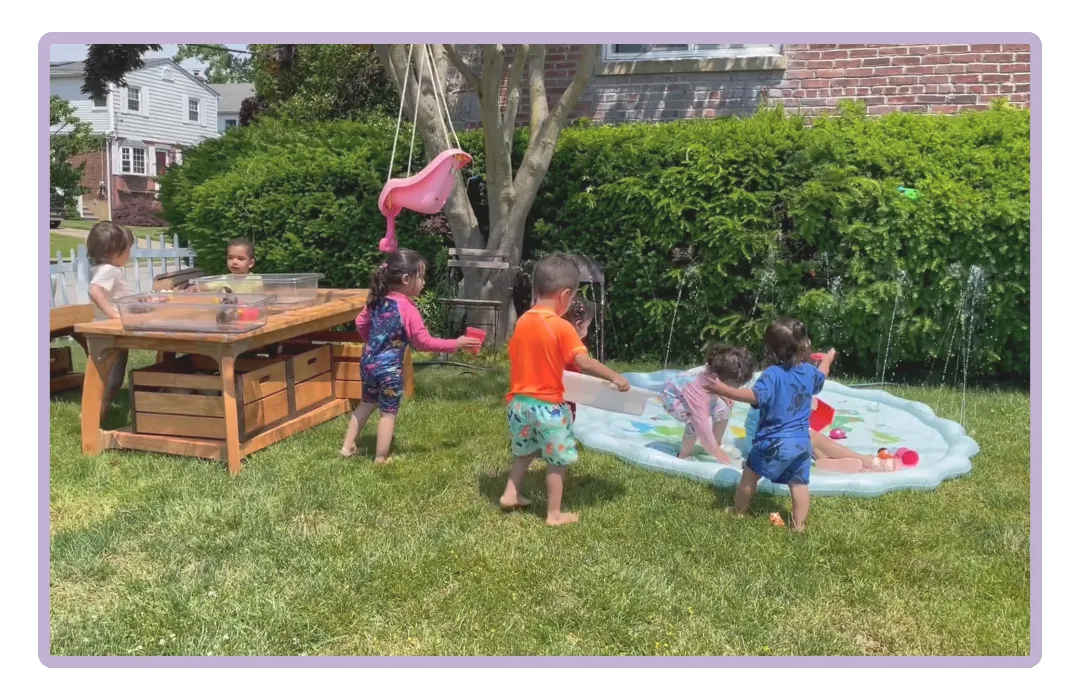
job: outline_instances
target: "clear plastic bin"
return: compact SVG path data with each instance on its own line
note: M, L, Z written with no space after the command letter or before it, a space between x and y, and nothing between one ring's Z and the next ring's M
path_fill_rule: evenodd
M270 311L281 311L314 305L317 301L318 281L324 277L322 273L299 273L297 274L269 274L223 275L198 278L192 281L199 293L215 293L223 291L227 288L236 294L252 294L270 297Z
M609 411L639 416L644 414L648 399L655 397L653 393L633 386L628 392L620 392L615 385L607 381L583 374L565 371L563 377L564 387L564 400Z
M162 331L204 333L246 333L264 326L268 317L269 299L263 295L237 294L230 295L174 292L150 292L122 297L114 301L118 309L124 329L139 331Z

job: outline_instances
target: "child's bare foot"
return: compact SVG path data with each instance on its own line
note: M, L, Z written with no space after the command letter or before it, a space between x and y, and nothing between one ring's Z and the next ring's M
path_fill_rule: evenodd
M575 513L560 512L555 514L549 513L546 520L547 524L551 526L557 526L574 523L580 520L579 514Z
M726 506L723 512L728 515L736 517L743 517L746 513L736 510L735 506Z
M342 447L340 451L340 455L345 458L347 458L355 456L357 452L357 449L355 445L348 447Z
M389 464L393 460L393 456L377 456L374 460L374 464L377 465Z
M504 510L511 510L521 508L525 508L532 504L531 500L520 495L513 498L509 498L505 495L500 498L499 505Z

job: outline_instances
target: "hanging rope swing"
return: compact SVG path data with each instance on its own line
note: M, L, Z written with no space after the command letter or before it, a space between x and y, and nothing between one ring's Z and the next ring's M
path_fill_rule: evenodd
M379 241L379 250L387 254L397 249L395 218L404 209L431 215L442 210L453 186L455 174L472 162L472 157L461 149L444 95L440 98L441 77L438 73L431 47L425 44L422 49L421 70L416 84L414 113L406 178L391 178L402 119L407 82L403 86L387 181L379 197L378 207L387 219L386 235ZM416 175L410 175L420 96L420 87L430 65L431 81L440 123L446 142L446 148ZM414 45L410 44L406 68L406 76L412 71L412 57Z

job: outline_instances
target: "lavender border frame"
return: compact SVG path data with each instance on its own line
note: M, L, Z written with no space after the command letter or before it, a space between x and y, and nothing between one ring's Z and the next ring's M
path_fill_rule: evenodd
M93 657L52 656L50 648L49 589L50 443L48 353L49 292L48 237L39 241L39 353L38 614L38 649L40 662L48 668L305 667L443 668L447 667L744 668L812 667L827 668L939 668L1034 667L1042 658L1042 447L1041 414L1042 392L1042 289L1037 282L1031 290L1031 414L1030 491L1031 533L1030 643L1028 656L972 657L541 657ZM48 225L48 154L49 46L55 43L121 43L137 41L166 44L196 41L208 43L377 43L422 42L487 43L494 41L561 43L703 40L718 43L764 42L769 43L1023 43L1031 46L1031 278L1041 280L1042 256L1042 212L1041 208L1042 152L1042 41L1035 33L938 32L680 33L608 33L598 32L502 33L420 32L354 33L332 32L62 32L45 34L39 42L39 144L38 211L42 231Z

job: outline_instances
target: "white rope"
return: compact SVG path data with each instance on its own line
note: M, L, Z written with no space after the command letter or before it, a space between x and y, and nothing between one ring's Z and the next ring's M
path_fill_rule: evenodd
M416 127L418 114L420 90L425 72L427 68L427 63L421 61L421 69L419 74L415 96L414 115L412 126L412 134L410 140L410 148L407 172L407 178L411 176L411 165L415 141Z
M436 103L436 110L439 116L440 125L443 131L448 150L452 145L447 128L442 118L442 112L439 97L441 82L437 80L436 69L436 65L433 56L433 52L430 44L425 44L425 54L427 59L431 66L433 89L433 93Z
M445 94L444 93L442 102L445 110L446 119L458 148L460 150L461 146L454 128L448 106ZM432 62L432 67L435 78L439 86L445 85L437 69L437 65L434 61L431 47L427 44L427 49ZM447 138L447 145L450 146L449 136ZM435 94L438 95L438 89ZM444 126L444 134L445 132L445 124Z
M387 182L391 179L396 152L396 147L399 135L407 86L407 79L411 71L411 57L414 45L410 43L406 69L406 74L402 81L401 90L401 98L400 102L396 128L393 142L391 159L387 177ZM390 61L392 69L392 57Z

